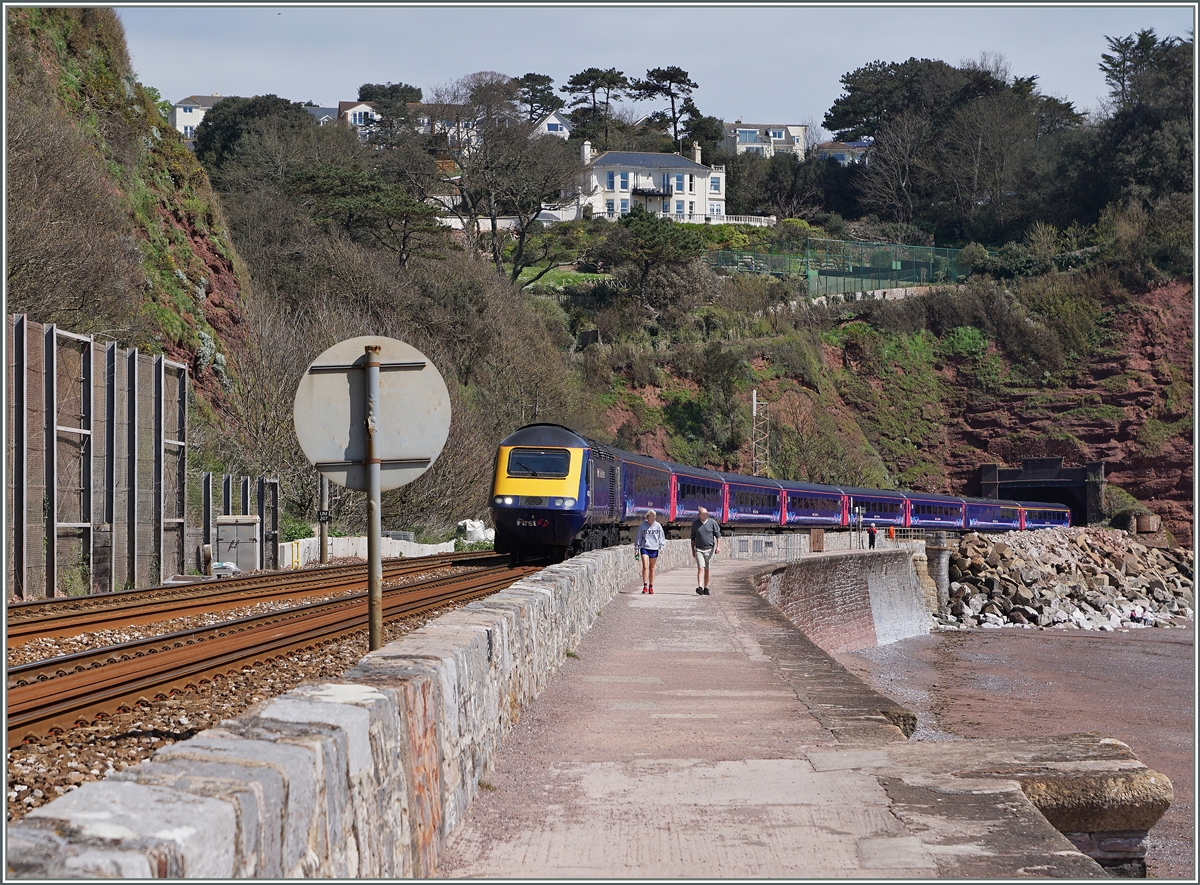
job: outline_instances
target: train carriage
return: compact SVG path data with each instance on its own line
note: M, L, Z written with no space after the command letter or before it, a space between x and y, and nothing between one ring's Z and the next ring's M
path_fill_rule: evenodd
M694 468L667 462L672 472L672 484L671 509L666 521L673 523L689 523L698 517L698 511L701 506L705 507L714 518L721 521L724 498L724 481L719 473L701 468Z
M965 500L958 497L928 493L908 492L904 494L907 498L908 522L909 527L939 530L960 530L964 527L965 511Z
M1014 502L1006 502L988 499L965 499L966 522L965 527L970 530L983 531L1011 531L1020 529L1020 506Z
M1070 509L1067 505L1045 502L1016 502L1021 510L1021 530L1061 527L1070 527L1071 521Z
M788 481L779 481L785 495L785 515L783 521L784 526L838 527L848 525L848 515L846 505L846 496L840 488L807 483Z
M763 477L749 477L738 474L720 472L719 475L725 484L725 509L720 521L722 525L737 526L780 526L782 522L782 489L779 482Z
M903 492L887 490L876 490L861 488L843 488L843 492L847 498L847 506L848 526L857 518L860 507L863 526L870 523L881 525L905 526L907 517L906 496Z
M623 508L622 522L627 525L635 525L641 522L648 511L654 510L663 523L667 522L671 503L672 471L666 463L649 457L623 452L619 454L623 462Z

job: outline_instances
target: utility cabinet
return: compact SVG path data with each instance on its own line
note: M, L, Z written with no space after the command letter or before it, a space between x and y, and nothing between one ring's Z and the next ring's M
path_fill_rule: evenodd
M217 550L214 555L214 563L233 562L241 572L250 572L259 568L260 522L258 515L233 515L216 517Z

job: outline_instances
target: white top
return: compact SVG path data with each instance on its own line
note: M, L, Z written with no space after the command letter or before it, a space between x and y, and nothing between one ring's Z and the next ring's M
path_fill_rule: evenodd
M665 544L665 534L661 524L657 522L652 524L645 520L639 526L636 544L637 549L660 550Z

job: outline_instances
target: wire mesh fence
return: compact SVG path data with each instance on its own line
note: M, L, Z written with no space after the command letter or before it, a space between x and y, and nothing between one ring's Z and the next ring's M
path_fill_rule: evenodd
M957 261L960 250L927 246L820 239L812 238L802 253L779 253L759 251L721 250L709 254L708 259L713 266L733 271L800 278L804 283L806 293L811 297L919 285L956 282L966 273Z

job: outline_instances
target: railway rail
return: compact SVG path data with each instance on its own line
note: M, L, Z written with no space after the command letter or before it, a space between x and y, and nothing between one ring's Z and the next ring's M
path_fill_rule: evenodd
M144 698L153 698L256 663L337 640L366 628L368 603L366 590L335 599L308 603L275 612L17 666L7 670L7 733L10 747L30 735L42 734L127 707ZM383 591L384 620L432 609L453 601L464 601L496 592L538 569L532 568L489 567L466 574L434 578Z
M9 604L7 610L7 634L9 647L16 647L36 638L62 638L105 629L152 623L198 613L223 611L265 601L334 593L350 589L365 588L367 577L365 563L278 572L217 581L153 587L68 598L57 598ZM484 566L505 563L508 558L488 552L474 553L449 553L417 558L388 560L383 563L385 583L406 575L457 565Z

